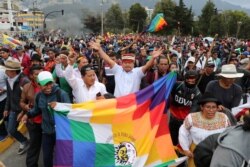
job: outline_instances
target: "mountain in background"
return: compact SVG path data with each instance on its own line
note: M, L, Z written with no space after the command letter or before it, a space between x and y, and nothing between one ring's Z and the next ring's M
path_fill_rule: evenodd
M223 0L223 1L236 5L241 6L241 7L250 9L250 1L248 0Z
M65 9L71 5L77 5L79 9L80 8L86 8L93 11L98 12L100 12L101 7L100 6L102 0L38 0L36 1L36 5L40 8L42 8L45 12L49 11L48 9L59 7L61 5L65 5ZM250 5L249 0L213 0L213 2L219 11L220 10L240 10L244 11L250 15ZM161 0L103 0L104 2L104 10L106 10L110 7L112 3L119 3L122 9L126 9L128 10L132 4L136 3L140 3L142 6L146 6L153 9L156 3L160 1ZM207 0L184 0L184 2L188 8L192 6L193 11L195 15L199 15L201 14L201 10L207 2ZM25 7L26 6L32 8L33 3L32 1L24 0ZM174 0L178 5L179 1L180 0Z
M52 11L59 11L64 10L64 16L62 16L60 12L51 14L46 20L49 29L54 29L59 27L66 30L69 32L77 34L81 33L83 28L82 20L84 15L90 15L98 13L101 13L101 0L36 0L36 3L34 3L34 7L42 9L44 12L46 14ZM153 9L156 3L161 0L104 0L103 8L104 12L110 8L113 3L119 3L122 9L128 11L131 6L136 3L140 3L143 6ZM250 0L213 0L218 11L229 10L240 10L244 11L250 15L250 9L244 8L237 4L238 1L241 1L241 5L245 3ZM202 13L200 12L207 2L207 0L184 0L185 4L188 8L192 6L192 9L195 15L198 16ZM31 9L33 8L33 0L23 0L24 9L30 8ZM173 0L178 4L180 0ZM235 4L228 3L232 1Z

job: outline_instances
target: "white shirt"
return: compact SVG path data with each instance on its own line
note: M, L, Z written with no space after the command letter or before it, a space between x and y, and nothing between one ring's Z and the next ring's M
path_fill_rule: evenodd
M56 64L55 68L56 70L56 75L59 77L65 77L65 69L63 69L61 64ZM74 67L73 70L73 75L76 77L81 79L82 78L81 73L78 67ZM97 76L95 75L96 82L99 82Z
M182 57L182 53L178 52L178 51L170 48L169 50L173 53L177 55L178 59L181 59Z
M23 54L20 56L18 56L18 61L22 63L22 62L24 55Z
M196 112L198 113L192 113L187 116L184 121L183 125L180 127L179 132L179 142L183 150L189 150L190 146L192 142L197 145L207 137L213 134L220 133L224 131L230 124L228 118L225 114L220 112L216 112L215 116L213 119L209 120L203 118L201 112Z
M90 88L87 88L82 78L79 78L75 75L74 74L73 66L69 65L68 65L65 71L65 78L71 87L72 89L72 93L75 98L75 102L78 103L79 103L92 100L96 100L96 94L100 92L102 96L103 95L107 93L105 85L96 81L95 82Z
M136 92L140 89L141 80L145 75L142 70L142 67L139 67L135 68L129 72L124 71L122 67L116 64L115 64L113 68L111 70L115 77L115 89L114 96L117 97L128 95L128 94Z
M2 89L6 91L7 88L6 83L7 75L6 77L5 70L4 69L0 69L0 89ZM7 93L6 92L0 95L0 102L4 100L7 96Z
M204 69L206 61L206 60L207 59L204 55L200 57L197 62L196 67L199 69Z
M13 90L14 83L20 74L17 75L13 78L9 78L8 76L8 79L7 79L11 89Z
M114 74L112 72L110 67L109 66L105 66L104 68L105 72L105 75L108 76L114 76Z
M56 72L56 75L59 77L65 77L65 69L63 69L61 64L56 64L55 68ZM74 74L77 78L81 78L81 74L78 68L73 68L73 76Z

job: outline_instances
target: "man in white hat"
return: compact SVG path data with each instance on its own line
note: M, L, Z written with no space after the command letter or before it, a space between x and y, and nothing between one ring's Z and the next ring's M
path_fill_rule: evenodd
M0 67L4 69L7 76L7 80L6 84L7 88L6 90L7 94L7 98L4 111L4 117L10 116L8 117L8 121L7 128L8 133L12 136L19 142L20 142L20 147L18 151L18 154L23 154L28 149L29 143L27 138L21 133L17 130L18 124L17 117L18 115L22 110L19 104L21 96L22 91L22 87L27 83L29 82L28 78L24 76L21 72L22 66L21 68L21 63L15 59L10 59L6 61L4 66L0 66Z
M234 64L227 64L222 66L221 73L217 74L218 77L219 75L219 79L217 80L210 81L207 86L205 92L209 92L214 94L215 97L223 104L219 106L220 111L221 110L225 110L223 109L226 108L230 109L234 107L238 106L241 100L242 94L242 89L238 84L234 83L236 79L241 77L245 74L241 73L238 73Z

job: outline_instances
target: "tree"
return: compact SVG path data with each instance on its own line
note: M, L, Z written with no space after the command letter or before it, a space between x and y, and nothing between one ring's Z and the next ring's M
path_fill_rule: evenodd
M164 29L160 32L158 33L163 34L169 34L173 33L173 31L177 29L176 23L177 23L174 17L175 15L175 10L176 4L171 0L161 0L160 2L156 3L153 15L152 14L152 18L158 13L163 13L164 15L164 17L168 24L167 28Z
M129 10L129 24L131 29L135 32L138 31L136 32L140 32L144 29L145 21L146 23L147 13L144 7L142 7L139 3L135 3L137 4L132 5Z
M193 17L192 8L191 8L188 10L182 0L179 1L179 6L175 6L175 13L174 17L175 21L175 24L178 29L179 33L181 33L185 35L190 34L191 30L193 26Z
M209 28L210 34L217 34L221 37L225 36L226 34L226 24L222 21L224 21L223 15L222 14L218 14L216 15L215 15L211 17L210 26Z
M90 30L95 33L99 33L101 30L101 16L99 15L95 16L91 15L87 15L87 16L88 17L84 18L83 22L86 28Z
M210 22L213 15L214 17L215 13L215 5L212 1L208 1L205 5L202 10L202 14L201 15L199 18L199 25L201 32L202 33L206 35L210 34Z
M129 29L129 12L125 10L123 13L123 18L124 22L123 33L126 33L124 34L131 32L131 29Z
M240 30L239 34L239 38L243 38L242 37L246 39L250 39L250 31L249 33L250 25L250 17L248 17L244 20L243 21L243 22L241 26L242 28Z
M116 33L121 32L121 29L122 31L124 27L124 23L122 11L119 5L120 4L113 4L109 9L105 15L105 21L106 25L105 27L107 31L112 31L110 32Z
M231 36L235 36L235 37L239 35L239 37L242 36L243 38L243 33L242 35L245 25L247 24L248 16L245 12L241 11L227 11L228 28L229 34Z

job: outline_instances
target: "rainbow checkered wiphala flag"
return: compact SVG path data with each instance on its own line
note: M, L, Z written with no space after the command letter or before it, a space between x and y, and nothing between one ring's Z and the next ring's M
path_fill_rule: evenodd
M146 88L138 92L115 99L107 99L87 102L79 104L70 104L58 103L54 109L54 113L56 125L56 152L54 162L54 167L101 167L130 166L138 167L153 166L166 166L169 164L174 163L177 157L173 147L167 123L167 117L164 111L167 100L171 91L172 87L176 80L176 73L172 72Z

